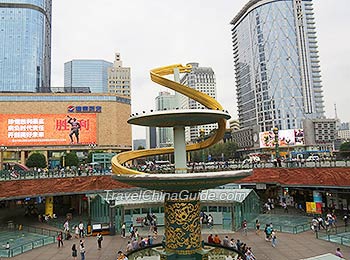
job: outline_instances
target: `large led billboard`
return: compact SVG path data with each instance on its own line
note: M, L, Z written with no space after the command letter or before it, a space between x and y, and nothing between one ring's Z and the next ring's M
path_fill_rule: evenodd
M0 144L8 146L33 146L56 145L64 145L85 144L96 143L96 114L82 114L76 113L70 117L65 114L0 114Z
M278 133L278 138L279 146L286 147L291 146L295 146L304 145L304 134L303 129L289 129L287 130L279 130ZM275 135L272 130L271 131L261 132L259 134L260 148L274 147L275 145Z

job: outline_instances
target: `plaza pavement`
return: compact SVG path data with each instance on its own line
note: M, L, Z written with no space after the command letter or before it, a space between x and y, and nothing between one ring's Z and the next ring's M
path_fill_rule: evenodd
M270 243L265 241L263 231L257 236L253 230L248 232L247 237L239 232L231 232L227 234L227 230L217 229L215 228L211 230L205 229L202 232L203 239L207 242L207 237L209 233L218 234L222 240L226 234L231 238L239 239L251 247L253 252L258 260L290 260L302 259L328 253L334 253L337 247L340 247L346 259L350 259L350 247L342 246L321 240L316 239L312 231L297 234L277 233L277 245L274 249ZM95 237L89 237L85 239L86 255L86 260L113 260L117 259L116 255L119 250L124 251L128 238L122 239L119 234L115 236L105 236L102 245L102 250L97 250L97 242ZM79 244L79 239L74 239L64 242L63 248L58 248L56 243L44 247L38 248L28 252L9 259L18 260L64 260L73 259L71 256L71 247L73 243ZM160 234L155 242L160 243L162 238L163 228L159 228ZM139 229L141 235L147 235L148 229ZM78 253L78 260L80 258Z

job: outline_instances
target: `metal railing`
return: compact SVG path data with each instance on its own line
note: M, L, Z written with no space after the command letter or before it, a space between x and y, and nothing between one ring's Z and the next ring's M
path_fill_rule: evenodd
M350 246L350 226L346 225L348 226L336 226L325 228L326 229L321 228L320 230L316 230L315 233L316 238L319 239L325 240L329 242L332 242L337 243L343 245Z
M1 248L0 251L0 257L12 257L18 255L36 248L50 244L55 243L56 239L58 235L59 231L52 230L44 228L35 227L29 226L24 226L16 224L13 225L4 227L0 227L1 230L12 231L18 231L22 232L24 231L28 233L33 233L43 235L47 237L38 238L34 240L15 246L11 246L9 249L5 249Z
M98 176L109 175L112 173L108 170L98 171L97 170L87 171L79 171L78 169L38 171L30 170L32 171L12 170L0 170L0 181L17 180L30 179L53 178L82 177L83 176ZM250 163L243 164L242 162L230 162L227 164L220 162L209 165L202 164L198 164L194 167L190 166L186 167L188 172L211 172L235 170L261 168L276 168L272 162L266 162L262 161L262 162L252 164ZM311 168L346 167L350 167L350 162L346 161L331 161L301 162L286 161L282 163L282 168ZM158 169L146 169L143 171L150 173L174 173L174 167L169 167L171 166Z
M273 229L274 229L278 232L288 233L297 234L311 230L310 225L310 223L303 223L305 224L291 225L283 225L273 224ZM255 229L255 224L253 223L249 223L249 228L251 229ZM260 227L261 232L265 231L263 229L264 227L262 226L262 230Z
M40 171L25 171L21 170L17 171L5 170L1 170L0 173L0 181L18 180L33 179L54 178L63 178L91 176L99 176L110 175L111 173L107 171L104 171L80 172L77 170L53 171L55 170L44 171L38 172Z

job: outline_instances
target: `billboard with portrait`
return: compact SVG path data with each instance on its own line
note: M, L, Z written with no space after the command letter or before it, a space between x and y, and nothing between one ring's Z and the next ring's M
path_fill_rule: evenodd
M96 121L96 114L77 114L71 117L70 117L65 114L0 114L0 144L8 146L33 146L56 145L64 145L85 144L96 143L96 134L97 130Z
M278 133L278 138L279 146L284 147L293 146L304 145L304 134L303 129L290 129L286 130L279 130ZM260 148L264 148L273 147L275 146L275 135L272 130L271 131L261 132L260 131L259 136Z

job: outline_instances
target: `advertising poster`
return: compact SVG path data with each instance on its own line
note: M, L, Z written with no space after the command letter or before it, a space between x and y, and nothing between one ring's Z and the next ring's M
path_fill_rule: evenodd
M279 146L284 147L293 146L304 145L304 134L302 129L290 129L286 130L279 130L278 133L278 138ZM275 134L271 131L267 131L265 132L260 132L259 134L260 148L264 148L273 147L275 146Z
M0 144L8 146L33 146L56 145L64 145L85 144L96 143L96 114L82 114L76 113L70 117L65 114L24 114L10 115L4 114L0 115Z
M306 212L312 214L322 214L322 203L320 202L306 202Z

